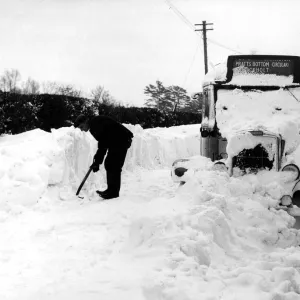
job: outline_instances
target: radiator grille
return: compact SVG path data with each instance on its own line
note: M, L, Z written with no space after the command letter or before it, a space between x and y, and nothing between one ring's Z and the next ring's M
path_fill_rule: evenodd
M256 148L250 149L245 149L241 151L238 155L233 158L233 167L237 167L244 171L249 170L250 172L254 172L259 170L262 169L269 169L269 170L273 168L274 159L271 161L268 156L268 154L264 147L260 144L255 147Z

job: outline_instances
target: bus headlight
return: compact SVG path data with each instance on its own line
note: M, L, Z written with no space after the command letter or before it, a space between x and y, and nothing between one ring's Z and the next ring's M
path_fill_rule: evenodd
M182 167L177 167L174 171L175 175L178 177L182 177L187 170L186 168Z
M294 164L289 164L285 166L284 166L281 171L284 172L288 172L290 173L286 175L288 175L287 182L291 182L297 180L299 178L299 174L300 174L298 166Z
M284 195L283 197L282 195L281 201L280 199L281 205L286 206L288 206L292 204L292 199L290 195Z

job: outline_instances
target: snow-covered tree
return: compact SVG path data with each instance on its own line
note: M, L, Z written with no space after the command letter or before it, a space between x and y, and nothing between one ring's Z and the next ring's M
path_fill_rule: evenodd
M148 96L145 102L145 105L152 108L156 108L163 111L181 111L187 106L190 101L190 98L187 94L186 90L178 86L173 86L165 87L161 81L156 81L156 85L149 84L144 90L144 94Z

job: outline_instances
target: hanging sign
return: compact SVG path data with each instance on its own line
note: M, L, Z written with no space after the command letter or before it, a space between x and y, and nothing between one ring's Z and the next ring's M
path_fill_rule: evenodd
M233 60L233 68L234 74L245 73L268 74L273 74L281 76L288 76L293 75L293 60L283 59L265 59L237 58Z

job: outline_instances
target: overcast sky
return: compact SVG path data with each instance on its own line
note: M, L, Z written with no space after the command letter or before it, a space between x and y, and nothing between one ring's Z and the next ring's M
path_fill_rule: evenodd
M184 16L191 24L200 23L204 20L213 24L214 31L208 31L208 52L210 64L215 64L225 61L228 55L236 54L227 48L246 54L255 51L259 54L283 54L300 55L300 28L299 24L300 0L169 0L173 7L165 0L11 0L2 3L0 14L1 37L0 58L0 74L6 69L14 68L19 70L24 81L30 77L40 82L49 81L71 84L87 93L98 85L102 85L116 98L124 103L142 106L145 100L144 89L147 84L154 84L156 80L161 80L165 86L178 84L190 93L201 90L201 83L204 74L203 47L201 36L196 34L184 21ZM175 7L181 14L175 12Z

